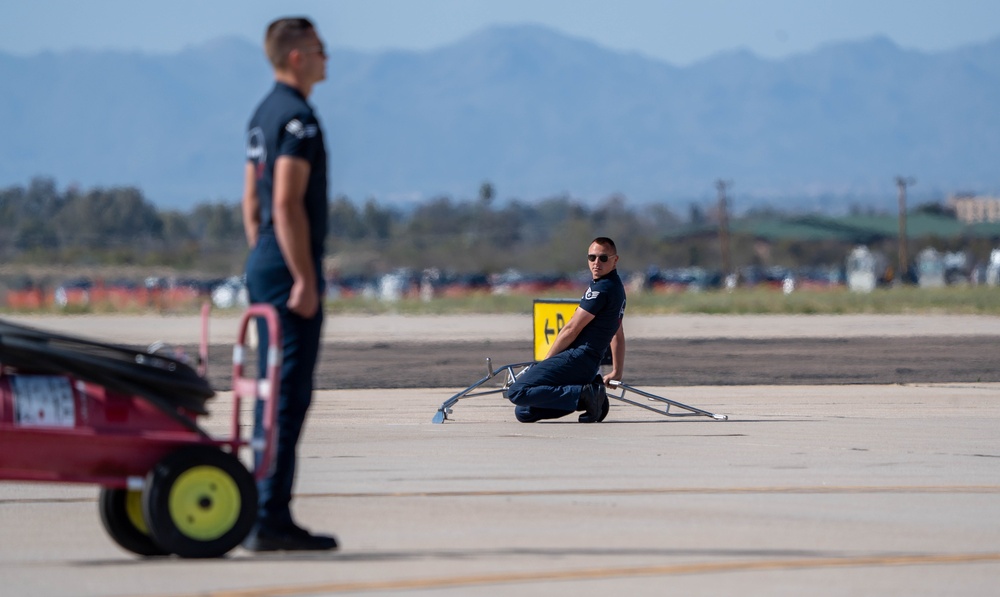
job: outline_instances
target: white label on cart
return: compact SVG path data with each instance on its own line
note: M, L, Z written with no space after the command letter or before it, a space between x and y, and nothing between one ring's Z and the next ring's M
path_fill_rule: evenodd
M26 375L15 375L12 379L14 402L15 424L24 427L73 427L75 423L75 406L73 394L69 379L58 376Z

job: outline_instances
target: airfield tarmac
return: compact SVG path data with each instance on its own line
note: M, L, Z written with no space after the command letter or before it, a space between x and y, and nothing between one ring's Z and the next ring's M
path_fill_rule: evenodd
M1000 337L1000 318L952 316L733 317L711 316L630 317L626 380L662 396L730 417L728 421L668 417L614 401L607 421L594 426L561 421L525 425L514 422L508 403L496 395L462 400L444 425L430 424L436 410L446 398L484 375L486 355L499 364L530 358L530 319L517 316L419 318L387 317L330 317L320 387L300 450L296 511L304 526L336 532L343 546L337 553L254 555L238 549L222 560L140 559L118 549L100 527L94 486L0 483L0 573L5 593L21 595L509 595L738 595L995 595L1000 577L1000 383L992 344ZM198 318L17 318L21 323L140 345L159 339L187 346L197 342ZM236 321L213 318L210 372L224 380ZM226 433L229 394L222 390L205 425L212 433Z

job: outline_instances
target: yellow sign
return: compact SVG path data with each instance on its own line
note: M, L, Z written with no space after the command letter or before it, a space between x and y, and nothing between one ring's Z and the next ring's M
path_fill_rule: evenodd
M535 299L533 306L534 353L534 360L543 360L546 356L557 335L562 328L571 318L579 303L579 299Z

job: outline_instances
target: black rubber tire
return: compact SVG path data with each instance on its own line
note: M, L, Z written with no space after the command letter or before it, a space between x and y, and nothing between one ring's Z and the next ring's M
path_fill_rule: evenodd
M191 446L168 455L148 473L142 499L142 511L154 540L165 549L184 558L209 558L222 556L238 545L249 533L256 519L258 493L254 478L244 465L233 455L211 446Z
M145 557L164 556L170 553L159 546L148 532L141 513L141 492L131 491L126 489L101 487L98 503L101 521L108 534L119 546L128 551ZM130 500L136 501L130 505Z

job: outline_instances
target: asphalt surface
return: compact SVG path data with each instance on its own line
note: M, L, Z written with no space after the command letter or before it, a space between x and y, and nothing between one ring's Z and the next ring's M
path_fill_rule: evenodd
M1000 337L1000 318L981 316L706 316L627 316L626 381L662 386L787 384L876 384L942 382L1000 382L999 358L993 348ZM319 389L400 388L448 387L477 380L485 372L487 357L496 365L526 361L533 357L530 316L506 315L468 315L451 317L363 316L329 315L325 326L324 343L315 381ZM13 318L16 323L141 347L162 340L191 356L197 355L201 323L197 317L113 316ZM225 314L209 320L209 379L217 390L230 388L232 348L240 322Z
M949 336L937 337L868 338L704 339L636 339L627 342L625 379L632 384L666 386L719 385L881 384L943 382L1000 382L1000 352L996 351L997 338ZM326 343L316 382L322 389L451 387L459 380L475 381L485 370L485 358L490 357L494 365L523 362L532 358L531 347L524 342L491 342L335 344ZM225 370L224 350L214 370ZM225 387L225 376L218 379L219 387Z

